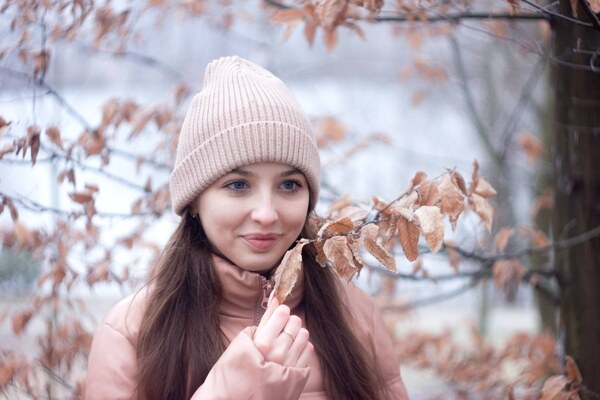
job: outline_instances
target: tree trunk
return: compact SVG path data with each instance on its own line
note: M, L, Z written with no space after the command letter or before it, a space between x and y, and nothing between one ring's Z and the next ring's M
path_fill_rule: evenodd
M600 57L597 52L600 47L600 31L557 18L553 21L554 43L554 79L556 102L554 128L555 204L553 212L553 228L555 240L584 234L600 225ZM594 392L600 393L600 236L596 236L578 245L557 251L555 261L556 267L560 274L561 298L561 326L565 334L565 351L575 359L582 373L585 385ZM580 5L575 17L569 0L560 0L560 14L590 22Z

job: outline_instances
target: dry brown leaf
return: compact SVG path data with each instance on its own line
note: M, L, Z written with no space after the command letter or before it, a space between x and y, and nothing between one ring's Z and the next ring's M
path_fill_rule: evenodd
M319 26L319 24L316 18L310 18L305 24L304 31L304 35L306 39L310 46L312 46L313 45L317 27Z
M302 270L302 248L311 241L306 239L302 239L291 249L286 252L281 262L277 268L274 274L275 285L274 290L274 296L279 302L279 304L283 304L295 285Z
M576 20L578 17L578 0L570 0L571 9L572 13L572 15Z
M441 199L440 192L438 188L438 183L435 181L427 179L420 183L418 190L418 195L417 204L423 206L432 206L437 204Z
M40 147L40 135L41 131L39 127L35 125L32 125L27 128L27 136L23 156L25 156L28 146L31 151L31 156L32 164L35 165Z
M19 215L18 211L11 200L5 197L3 199L3 205L9 208L10 213L12 221L15 222L19 219Z
M346 195L338 199L331 203L329 207L328 208L327 214L331 214L344 208L352 204L352 199L350 196Z
M326 239L332 237L332 236L345 235L352 231L355 227L353 221L348 217L343 217L337 220L328 222L322 226L317 235L318 239Z
M17 148L18 147L14 144L7 144L1 149L0 150L0 160L7 154L14 152Z
M445 228L444 230L443 216L438 206L423 206L415 210L415 215L422 232L432 252L437 253L443 243Z
M560 375L556 375L547 379L544 383L542 388L540 400L555 400L559 399L560 394L568 383L568 379L564 376Z
M380 263L393 272L397 272L396 262L393 256L388 253L377 241L377 235L380 227L374 224L369 224L360 229L360 236L363 242L365 250L375 257Z
M412 179L410 189L413 189L422 182L427 180L427 175L426 173L422 171L421 171L416 172L416 173Z
M472 177L469 189L468 190L468 194L470 194L474 192L477 186L479 178L478 172L479 170L479 165L476 159L473 162L473 168Z
M525 273L525 269L519 260L498 260L493 264L492 270L494 281L497 287L502 290L507 290L512 283L518 285L521 281Z
M337 35L337 31L335 30L326 30L325 33L325 44L326 48L330 51L334 49L337 43L338 38Z
M89 183L85 183L84 188L90 192L92 193L96 193L99 192L99 187L95 184Z
M413 261L411 275L416 276L418 272L423 270L423 264L421 258L418 258L414 263Z
M400 216L397 223L397 231L403 251L406 257L410 261L414 261L418 258L419 254L418 249L418 243L420 232L419 227L404 217Z
M346 20L343 25L343 26L347 27L357 33L357 34L361 39L366 41L367 40L366 35L364 31L359 25L352 21Z
M485 198L494 197L497 193L496 191L488 181L483 178L479 178L478 181L477 185L474 192L475 193Z
M13 316L12 321L12 325L13 333L18 336L21 335L33 315L33 310L29 309L30 310L26 310L19 312Z
M332 28L334 28L342 22L348 5L348 0L317 0L315 8L315 12L319 20L321 26L323 26L328 32L332 32Z
M101 127L104 128L108 127L113 122L117 127L121 121L114 118L118 115L120 104L117 98L111 98L104 103L102 107L102 116Z
M74 192L69 194L69 197L75 202L83 204L91 202L93 199L93 195L89 193L85 192Z
M453 231L456 227L456 221L464 209L464 196L462 192L455 182L454 182L449 174L445 174L442 178L438 186L441 200L440 203L440 209L443 215L448 215Z
M513 236L515 232L515 228L504 227L498 231L494 239L493 247L495 251L500 252L504 252L507 246L509 239Z
M280 23L287 24L302 21L303 18L310 15L307 9L289 9L285 10L278 10L270 19L272 23Z
M534 220L536 219L539 212L543 209L551 209L554 205L554 192L552 189L548 189L534 200L531 211L531 219Z
M460 265L461 260L462 262L462 257L459 252L455 249L456 245L457 244L451 241L448 241L444 244L446 244L445 251L447 252L449 260L450 265L453 269L455 273L458 273Z
M314 242L314 246L317 251L316 261L318 262L321 267L325 268L327 264L327 258L325 254L323 249L324 245L324 241L319 240Z
M519 138L519 143L525 153L530 161L533 162L539 159L545 152L544 148L540 140L529 132L523 132Z
M191 93L190 87L184 84L178 84L175 88L173 92L175 93L173 94L175 105L180 105L185 98Z
M321 148L330 143L338 143L342 141L346 136L347 132L347 128L337 119L333 117L325 117L318 121L316 125L317 146Z
M25 246L33 242L34 233L30 230L24 225L18 221L13 221L13 232L17 240L17 246Z
M2 362L0 365L0 388L4 388L4 384L5 385L13 378L17 370L17 363L13 360L9 360L7 363L7 360L2 360Z
M469 197L469 203L473 209L478 215L484 224L489 233L491 229L493 221L493 216L494 212L492 207L486 199L482 197L475 193L472 193Z
M357 271L357 269L353 261L354 257L351 250L348 245L348 239L344 236L335 236L325 241L323 248L324 253L327 259L333 266L336 272L343 278L350 281Z
M549 245L549 239L546 234L542 231L536 228L529 226L523 226L518 229L522 233L529 236L533 245L536 247L541 247Z
M66 177L70 183L74 186L76 185L76 181L74 169L72 168L70 169L61 171L58 176L57 179L58 182L61 183L63 182Z
M366 8L370 13L374 14L378 14L381 10L383 6L384 2L383 0L350 0L350 4L351 3L360 7Z
M104 149L105 147L105 140L101 138L94 138L87 142L85 146L85 149L86 155L88 156L100 154Z
M363 261L361 257L360 246L361 241L359 237L359 239L355 239L347 236L348 243L348 247L349 247L353 256L353 258L354 264L357 269L357 272L360 272L365 263Z
M34 59L34 74L37 75L41 73L43 74L46 72L50 59L50 51L46 49L41 51L33 53Z
M63 149L63 145L61 137L60 131L57 127L53 126L51 126L46 128L45 133L50 139L51 141L52 142L60 148Z
M104 259L94 265L89 273L86 278L87 283L91 286L96 283L100 281L104 281L108 280L109 276L110 266L110 259Z
M154 116L155 112L155 108L151 106L147 106L143 107L140 107L134 112L130 122L132 126L131 133L130 131L129 139L136 137L146 126Z
M463 177L460 173L456 171L452 171L451 173L453 181L466 197L467 194L467 190L465 181Z
M367 211L357 206L351 205L341 209L339 212L339 218L348 218L354 221L362 221L368 215Z
M0 138L1 138L9 131L11 126L11 122L6 121L4 118L0 117Z

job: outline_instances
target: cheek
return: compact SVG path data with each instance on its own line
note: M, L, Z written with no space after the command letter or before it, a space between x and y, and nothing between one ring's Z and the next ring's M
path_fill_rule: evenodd
M289 230L299 234L305 224L307 218L308 206L308 201L304 202L300 202L293 206L288 207L282 215L285 221L285 225Z

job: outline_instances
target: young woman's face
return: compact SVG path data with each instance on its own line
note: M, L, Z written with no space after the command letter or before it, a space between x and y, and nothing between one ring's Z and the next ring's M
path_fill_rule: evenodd
M198 214L207 237L216 250L243 269L256 272L262 272L272 269L298 237L304 225L307 215L309 203L309 193L307 181L303 174L297 169L284 164L272 163L258 163L239 168L222 177L201 193L193 204Z

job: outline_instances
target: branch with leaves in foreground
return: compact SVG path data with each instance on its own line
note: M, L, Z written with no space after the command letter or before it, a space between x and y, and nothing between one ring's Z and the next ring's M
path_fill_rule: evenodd
M447 216L454 230L459 217L468 205L477 215L491 232L493 210L487 199L496 195L494 188L478 174L479 166L475 160L470 184L467 186L462 175L455 170L450 170L437 178L430 180L424 172L416 173L407 190L390 203L374 198L369 212L351 205L338 205L339 210L332 210L332 218L313 221L319 229L316 239L302 239L290 250L286 253L275 273L275 295L282 304L295 284L302 266L302 248L312 242L317 250L317 260L323 268L329 263L339 275L349 281L366 265L362 249L371 255L390 271L397 272L396 260L391 253L398 246L409 261L415 261L419 256L419 239L422 234L432 253L439 252L443 244L445 228L444 220Z

